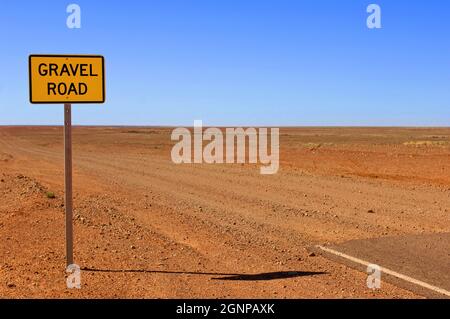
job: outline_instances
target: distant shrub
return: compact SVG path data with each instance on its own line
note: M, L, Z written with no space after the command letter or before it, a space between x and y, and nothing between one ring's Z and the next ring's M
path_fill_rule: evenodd
M46 197L50 199L54 199L56 197L54 193L52 192L46 192Z
M418 147L425 146L446 146L450 145L449 142L445 141L411 141L403 143L403 145L408 146L413 146Z

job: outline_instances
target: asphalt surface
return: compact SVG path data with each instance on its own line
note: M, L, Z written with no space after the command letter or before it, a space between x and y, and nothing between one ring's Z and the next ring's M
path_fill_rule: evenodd
M331 245L327 247L337 252L386 268L402 275L450 292L450 233L441 233L439 234L409 235L361 240L353 240L337 245ZM406 280L382 272L382 280L394 283L414 292L431 297L447 297L440 293L416 284L410 280ZM321 253L331 259L338 260L343 263L365 271L366 266L353 261L345 257L339 256L333 253L321 251Z

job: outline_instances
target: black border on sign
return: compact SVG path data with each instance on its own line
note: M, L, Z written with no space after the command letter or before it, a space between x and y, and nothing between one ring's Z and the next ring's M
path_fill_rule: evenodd
M74 104L102 104L106 101L105 84L105 67L104 56L100 55L92 55L72 54L68 55L60 54L30 54L28 60L29 68L28 66L29 72L29 100L31 104L63 104L67 103ZM74 102L66 100L64 101L38 102L32 101L32 86L31 65L31 61L32 57L51 57L84 58L101 58L102 64L102 101L78 101Z

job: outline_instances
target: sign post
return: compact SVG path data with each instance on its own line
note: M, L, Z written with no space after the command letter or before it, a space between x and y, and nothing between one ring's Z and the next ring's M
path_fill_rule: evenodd
M105 103L105 89L104 60L103 56L95 55L30 55L29 60L29 72L30 102L34 104L64 104L64 123L65 175L65 226L66 248L66 262L67 266L74 264L73 249L73 201L72 178L72 128L71 109L72 103Z
M66 262L67 266L73 264L73 216L72 179L72 136L71 113L71 104L67 102L64 106L64 139L65 157L64 155L65 163L65 220L66 242Z

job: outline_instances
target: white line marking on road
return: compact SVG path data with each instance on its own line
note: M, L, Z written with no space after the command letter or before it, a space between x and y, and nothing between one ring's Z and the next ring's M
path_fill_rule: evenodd
M382 271L387 274L398 278L408 282L422 287L444 295L450 296L450 291L434 286L422 281L413 278L399 273L389 269L380 266ZM332 249L328 248L319 245L315 247L317 247L324 251L338 256L360 264L366 266L370 265L371 263L351 256Z

